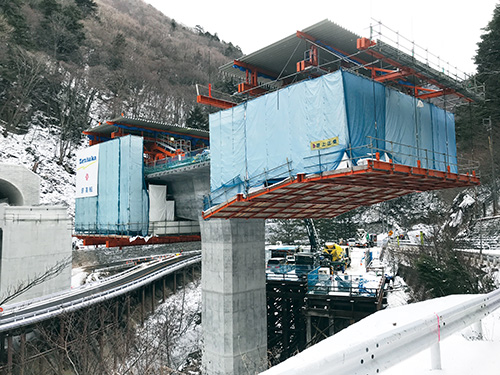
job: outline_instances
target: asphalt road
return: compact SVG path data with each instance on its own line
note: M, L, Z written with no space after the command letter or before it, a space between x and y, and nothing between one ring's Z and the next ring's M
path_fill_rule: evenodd
M63 306L76 304L85 300L91 300L93 296L99 295L103 293L113 291L134 283L149 276L154 273L172 266L184 261L200 257L199 253L191 253L189 254L172 255L171 257L159 260L154 260L143 264L132 269L94 283L90 285L84 285L64 293L49 296L45 299L39 300L26 301L22 303L5 306L0 319L0 331L2 331L2 326L6 326L13 322L27 319L54 311L62 310ZM27 320L25 324L30 324Z

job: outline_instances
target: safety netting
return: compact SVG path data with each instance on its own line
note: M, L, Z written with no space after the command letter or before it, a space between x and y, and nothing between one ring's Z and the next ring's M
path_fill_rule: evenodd
M98 195L91 197L77 198L75 202L75 229L76 233L139 235L146 236L148 232L149 214L149 200L144 178L143 163L143 137L131 136L125 136L99 144L98 155L98 181L97 185Z
M360 164L364 160L378 156L399 164L414 166L420 161L421 167L457 173L457 166L454 115L430 103L397 91L365 77L341 70L333 73L294 84L231 108L210 115L211 173L211 204L218 204L239 193L248 193L253 189L268 185L299 173L320 173Z

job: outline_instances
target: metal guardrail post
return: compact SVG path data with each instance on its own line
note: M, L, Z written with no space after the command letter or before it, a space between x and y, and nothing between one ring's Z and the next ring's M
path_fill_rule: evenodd
M442 370L441 359L440 342L438 342L433 345L432 345L430 349L431 351L431 369L434 370Z
M472 325L472 331L476 334L479 339L481 339L483 338L482 321L483 320L480 320L476 322Z

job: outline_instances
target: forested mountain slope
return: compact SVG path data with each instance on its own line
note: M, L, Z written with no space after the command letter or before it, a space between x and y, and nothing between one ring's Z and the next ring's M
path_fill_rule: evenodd
M192 30L165 16L154 8L140 0L0 0L0 125L5 136L10 132L24 133L35 124L57 129L54 134L58 139L57 162L62 163L81 138L81 131L102 121L123 114L132 117L138 116L177 125L206 126L199 116L208 110L196 107L195 83L219 82L217 67L231 59L241 55L241 51L230 43L221 42L217 36L203 31L201 25ZM195 113L197 121L193 121Z

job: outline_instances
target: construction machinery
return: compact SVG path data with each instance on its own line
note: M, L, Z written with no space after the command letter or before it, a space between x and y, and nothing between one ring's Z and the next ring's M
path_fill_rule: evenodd
M343 248L339 245L335 243L331 242L327 242L324 246L322 253L324 260L325 265L332 267L335 270L339 270L343 271L351 265L351 259L349 255L349 248Z
M312 219L304 219L304 223L305 223L309 239L310 245L310 250L311 252L315 252L320 251L321 247L321 241L318 235Z
M330 267L334 270L339 270L343 271L351 265L351 261L348 248L344 249L339 245L332 242L328 242L323 245L321 240L318 235L312 219L304 219L311 247L311 253L319 254L321 259L319 263L323 266Z

